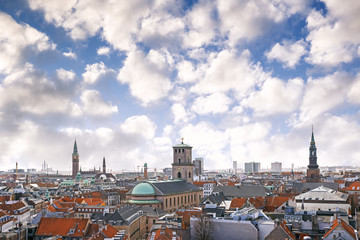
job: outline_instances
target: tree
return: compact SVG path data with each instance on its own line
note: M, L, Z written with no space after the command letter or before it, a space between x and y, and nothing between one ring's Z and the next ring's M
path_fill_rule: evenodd
M203 215L199 218L196 218L196 220L194 224L194 228L193 235L194 233L193 239L196 240L210 240L212 239L213 225L209 216Z

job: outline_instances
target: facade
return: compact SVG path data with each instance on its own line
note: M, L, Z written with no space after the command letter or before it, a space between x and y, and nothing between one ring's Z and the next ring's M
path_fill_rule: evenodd
M282 163L280 162L273 162L275 163L271 163L271 170L272 172L276 172L281 173L282 171Z
M172 178L175 179L181 179L187 181L191 183L193 182L193 170L194 166L192 162L192 147L188 145L183 143L183 138L180 144L173 146L173 153L172 174Z
M167 181L148 181L139 183L134 187L127 193L127 200L129 204L137 205L162 209L168 212L172 212L180 208L184 208L186 209L198 206L201 200L203 195L202 190L198 188L191 183L187 182L183 180L171 180Z
M233 161L233 171L236 175L237 171L237 161Z
M312 130L311 143L310 141L309 154L309 165L308 165L306 181L309 182L320 182L320 171L319 166L317 163L317 149L315 144L314 135L313 131Z
M193 162L195 171L195 175L200 176L203 172L204 165L203 162L203 158L195 158L195 160Z
M76 140L75 140L73 152L72 157L72 177L74 178L76 177L78 172L79 172L79 156L77 146Z
M258 162L249 162L245 163L245 172L248 173L258 173L260 170L260 163Z
M203 197L207 197L212 194L213 190L216 185L216 181L198 181L194 182L194 185L203 190Z

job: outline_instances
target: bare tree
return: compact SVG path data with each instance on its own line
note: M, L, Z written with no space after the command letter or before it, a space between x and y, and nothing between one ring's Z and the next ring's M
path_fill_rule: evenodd
M212 239L213 225L213 224L210 219L209 216L203 215L199 218L197 218L197 220L195 223L194 230L194 234L193 239L196 240L210 240Z

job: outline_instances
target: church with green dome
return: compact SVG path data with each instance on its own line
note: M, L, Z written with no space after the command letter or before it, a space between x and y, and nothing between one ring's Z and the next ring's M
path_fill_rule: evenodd
M169 212L173 212L177 209L186 209L196 207L198 207L203 195L203 191L197 187L192 183L193 181L192 147L183 143L183 138L180 144L173 146L173 173L172 180L162 181L145 181L137 183L127 194L126 201L130 204L146 206L162 209Z

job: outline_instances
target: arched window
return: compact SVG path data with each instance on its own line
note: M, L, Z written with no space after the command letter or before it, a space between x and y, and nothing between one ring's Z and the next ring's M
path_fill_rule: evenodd
M177 203L179 206L180 201L179 203L179 198L181 197L177 197Z
M178 178L181 178L181 172L178 172L177 176L178 174Z
M191 178L191 173L189 171L189 178Z
M165 206L167 209L168 205L168 200L166 198L165 202Z
M182 149L182 153L184 153L184 149Z
M177 153L177 149L174 149L174 152Z
M170 203L169 205L171 208L172 204L172 199L170 197Z
M178 158L178 163L181 163L181 157Z

